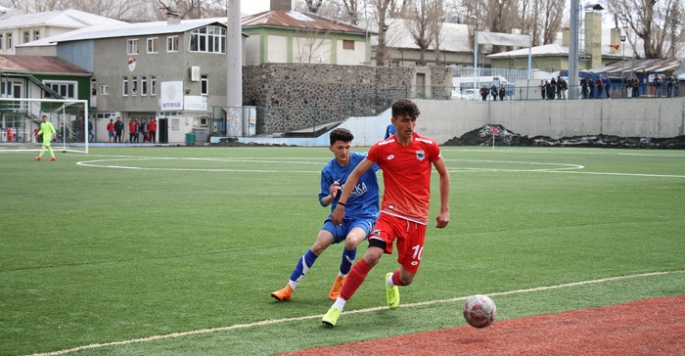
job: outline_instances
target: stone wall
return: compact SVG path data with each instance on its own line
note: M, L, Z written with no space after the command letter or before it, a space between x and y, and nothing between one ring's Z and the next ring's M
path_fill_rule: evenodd
M410 97L416 81L416 67L391 67L345 66L322 64L276 64L268 63L256 66L244 66L243 71L243 104L257 107L257 134L270 134L316 127L314 126L343 120L350 116L376 115L391 106L392 102L400 98ZM443 67L419 68L428 74L431 86L451 86L451 70ZM449 98L449 90L433 90L430 96Z

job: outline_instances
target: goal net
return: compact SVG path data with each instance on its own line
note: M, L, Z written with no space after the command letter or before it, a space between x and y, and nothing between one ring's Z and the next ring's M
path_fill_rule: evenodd
M59 99L34 99L0 98L0 151L40 151L42 143L42 138L37 136L43 116L47 116L48 121L55 127L57 139L51 143L54 150L79 153L88 153L88 140L89 136L87 100Z

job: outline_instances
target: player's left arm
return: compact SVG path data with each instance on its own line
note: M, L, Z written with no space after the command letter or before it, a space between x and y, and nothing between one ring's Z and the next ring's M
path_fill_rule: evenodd
M449 207L450 185L450 176L443 158L439 156L439 159L432 163L438 172L440 177L439 185L440 193L440 212L436 218L437 222L436 228L444 228L448 225L450 217L449 216Z

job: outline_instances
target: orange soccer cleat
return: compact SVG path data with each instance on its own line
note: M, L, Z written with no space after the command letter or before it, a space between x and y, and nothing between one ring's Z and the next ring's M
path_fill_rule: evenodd
M293 290L291 286L288 284L283 288L277 291L271 293L272 297L279 301L288 301L291 299Z
M55 157L51 157L50 160L51 161L56 161L56 158Z

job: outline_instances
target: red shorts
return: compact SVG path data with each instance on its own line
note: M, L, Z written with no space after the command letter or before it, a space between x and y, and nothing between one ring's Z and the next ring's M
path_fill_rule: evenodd
M398 261L403 268L412 273L416 274L420 264L425 240L426 226L418 223L386 214L381 213L369 237L369 240L378 239L386 242L385 254L392 254L393 242L397 240L396 244L398 255Z

